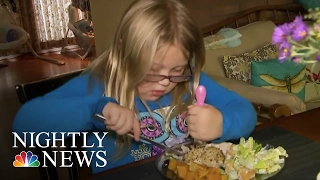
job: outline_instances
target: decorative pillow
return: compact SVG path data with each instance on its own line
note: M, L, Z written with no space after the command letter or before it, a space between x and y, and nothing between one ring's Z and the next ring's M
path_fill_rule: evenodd
M84 19L80 20L74 23L75 28L79 30L84 33L88 33L89 31L88 32L88 27L90 27L90 24L88 20Z
M317 64L307 64L306 67L306 73L307 83L305 89L305 102L320 101L320 63L315 63Z
M299 97L303 102L305 99L305 95L306 73L306 64L297 64L291 61L287 61L280 63L278 59L272 59L262 62L251 62L251 84L258 87L266 88L284 92L292 93Z
M270 43L252 52L239 55L231 56L224 56L223 64L226 72L226 76L230 79L232 79L244 82L250 84L250 66L252 61L260 62L269 59L276 58L278 54L277 52L278 52L276 45Z
M6 40L9 42L15 41L19 39L19 35L17 30L13 29L9 29L6 35Z
M304 9L308 10L310 9L314 9L318 7L320 7L320 1L318 0L294 0L297 2L301 4L304 8Z
M241 43L240 37L242 36L239 32L238 30L230 28L224 28L220 30L216 34L212 35L209 36L204 38L204 42L206 50L207 49L215 49L222 48L235 47L240 45Z

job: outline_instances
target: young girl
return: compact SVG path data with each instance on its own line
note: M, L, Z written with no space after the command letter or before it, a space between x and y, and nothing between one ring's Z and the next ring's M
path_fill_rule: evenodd
M57 132L106 131L114 133L103 141L104 148L98 147L99 142L93 134L88 133L87 146L95 143L94 147L85 149L91 151L106 150L108 164L103 167L98 167L92 162L92 172L95 173L149 157L156 154L156 150L148 144L139 141L140 135L170 146L177 143L183 142L188 135L196 140L219 142L246 137L252 132L256 123L256 113L250 102L236 94L222 87L201 71L204 64L205 56L203 37L198 27L186 8L177 0L136 0L129 7L122 18L114 39L110 46L102 55L92 62L88 68L82 75L71 80L61 87L41 97L36 98L23 105L16 116L13 125L13 131L20 133L25 132ZM192 103L195 99L194 91L200 85L206 86L207 94L204 105L200 106ZM94 114L103 115L106 119L103 123L95 119ZM125 134L133 130L135 140L130 139ZM100 161L94 155L91 162Z

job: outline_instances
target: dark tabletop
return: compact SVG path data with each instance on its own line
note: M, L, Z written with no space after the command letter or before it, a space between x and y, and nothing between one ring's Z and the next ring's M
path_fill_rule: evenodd
M257 141L262 143L269 144L276 146L280 146L284 147L289 155L290 156L286 159L285 166L278 174L270 179L271 180L295 179L304 180L315 180L317 174L320 170L320 143L307 138L284 129L276 126L272 126L258 131L253 132L251 136ZM102 173L92 176L89 180L106 180L110 179L129 180L162 180L166 179L163 175L159 173L156 167L155 163L155 157L148 162L131 166L117 170L107 173Z

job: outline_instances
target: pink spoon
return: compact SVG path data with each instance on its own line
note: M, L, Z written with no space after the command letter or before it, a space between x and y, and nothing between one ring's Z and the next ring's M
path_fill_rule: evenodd
M201 85L197 87L196 91L196 95L197 105L202 106L204 105L204 103L206 96L206 88L203 86Z

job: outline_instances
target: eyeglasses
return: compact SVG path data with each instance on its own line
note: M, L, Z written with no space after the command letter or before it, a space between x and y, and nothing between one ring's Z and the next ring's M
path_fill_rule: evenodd
M147 74L144 80L144 81L149 82L156 82L163 81L161 80L167 79L171 82L176 83L183 82L187 81L191 79L193 75L192 74L192 70L190 64L188 64L190 72L190 75L183 75L171 76L159 75Z

